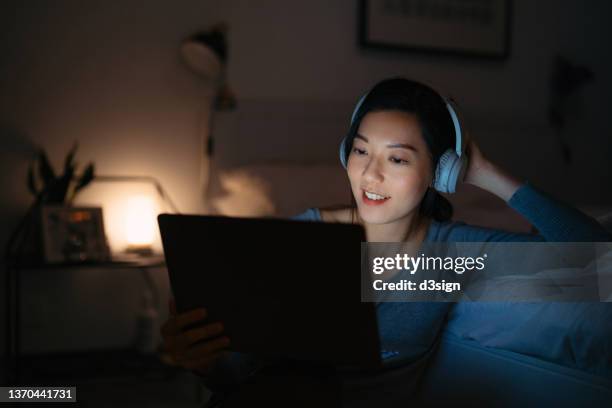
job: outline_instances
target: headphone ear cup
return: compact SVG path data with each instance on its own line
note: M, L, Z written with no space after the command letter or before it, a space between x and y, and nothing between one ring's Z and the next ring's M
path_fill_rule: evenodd
M440 158L436 171L436 179L434 187L437 191L444 193L454 193L459 182L463 181L465 172L467 167L467 160L465 155L459 157L454 150L448 149Z
M455 151L448 148L440 158L435 173L435 181L434 188L438 191L444 193L454 192L454 183L451 185L452 172L455 167L455 164L459 159Z

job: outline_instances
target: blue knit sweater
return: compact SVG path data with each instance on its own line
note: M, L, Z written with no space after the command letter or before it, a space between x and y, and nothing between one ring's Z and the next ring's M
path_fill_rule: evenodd
M494 241L517 242L542 241L557 242L602 242L612 241L612 236L592 218L571 207L560 202L525 182L513 195L508 202L509 206L520 213L538 230L539 234L516 233L469 225L462 222L439 222L432 220L425 238L425 242L490 242ZM428 356L436 342L451 304L447 303L383 302L377 305L377 312L380 338L383 349L401 349L416 365ZM205 382L212 390L226 388L241 381L260 366L259 362L239 353L231 353L229 357L218 365ZM320 210L311 208L291 219L305 221L322 222Z

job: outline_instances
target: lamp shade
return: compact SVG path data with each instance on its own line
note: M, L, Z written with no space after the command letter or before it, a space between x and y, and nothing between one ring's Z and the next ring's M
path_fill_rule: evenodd
M209 30L197 33L185 40L181 45L180 51L182 59L188 68L197 75L202 78L213 83L216 88L214 100L214 109L219 110L231 110L235 109L237 104L235 95L228 84L226 78L227 59L228 49L226 38L227 27L223 22Z
M202 77L211 80L217 80L222 76L224 67L227 60L227 45L225 39L225 35L221 26L208 31L197 33L185 40L181 46L181 55L185 63L193 72Z
M215 81L221 76L222 68L220 60L210 48L200 43L189 41L182 44L181 49L182 56L189 68L198 75L206 79Z

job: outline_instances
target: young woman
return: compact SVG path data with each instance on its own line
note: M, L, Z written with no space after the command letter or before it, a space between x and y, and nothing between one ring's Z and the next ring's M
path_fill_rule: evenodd
M330 210L312 208L293 218L307 221L357 223L364 227L368 242L408 242L413 243L455 241L477 242L496 241L612 241L612 237L593 219L539 191L531 185L512 176L485 158L472 138L466 140L452 104L426 85L402 78L393 78L378 82L359 102L353 113L350 129L342 144L340 154L342 163L346 167L354 201L352 207ZM356 381L352 398L356 401L374 389L391 401L405 401L413 391L419 374L434 347L450 303L382 302L377 307L382 348L408 350L411 362L402 374L372 382ZM211 389L225 390L239 383L261 366L247 356L226 352L230 340L223 336L222 323L206 323L206 310L200 309L178 315L171 303L171 316L162 329L165 348L177 364L203 376ZM521 234L451 222L452 206L438 191L454 192L455 181L472 184L497 195L532 223L540 234ZM182 331L183 327L202 320L200 328ZM465 149L457 149L458 141L465 143Z

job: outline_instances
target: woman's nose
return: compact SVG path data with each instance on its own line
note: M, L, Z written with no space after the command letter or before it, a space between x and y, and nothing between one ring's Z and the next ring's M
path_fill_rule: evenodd
M368 163L364 169L363 178L369 182L382 182L384 178L382 171L382 167L378 161L379 160L372 159Z

